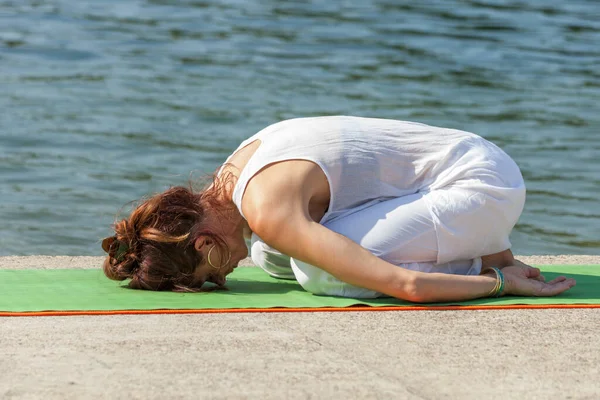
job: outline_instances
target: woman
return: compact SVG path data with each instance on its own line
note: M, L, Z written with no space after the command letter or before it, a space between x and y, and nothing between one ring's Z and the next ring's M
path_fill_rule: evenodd
M414 302L456 301L499 295L554 296L576 285L574 280L560 277L546 283L538 270L515 260L510 250L509 234L521 213L525 197L525 187L518 167L501 149L472 133L402 121L337 116L287 120L270 126L243 142L220 169L211 186L199 194L179 186L145 200L129 217L115 224L115 236L103 240L103 247L109 254L103 266L108 278L119 280L131 278L130 287L153 290L196 290L206 281L224 285L227 276L248 253L246 240L250 242L252 260L270 274L282 278L294 278L308 291L319 294L353 297L374 297L386 295Z

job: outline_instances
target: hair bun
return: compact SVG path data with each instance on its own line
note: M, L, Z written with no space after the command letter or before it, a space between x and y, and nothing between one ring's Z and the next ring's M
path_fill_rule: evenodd
M134 247L137 243L135 232L132 225L124 219L114 224L115 235L107 238L102 241L102 249L109 254L105 261L103 267L105 273L110 279L117 280L124 280L132 277L139 266L138 260L134 253Z
M111 279L121 281L129 278L133 278L134 275L139 266L139 264L135 257L131 254L127 254L119 259L108 255L103 264L103 269L107 277Z

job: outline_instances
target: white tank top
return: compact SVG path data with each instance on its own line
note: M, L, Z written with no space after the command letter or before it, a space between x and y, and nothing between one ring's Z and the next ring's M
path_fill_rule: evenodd
M478 148L492 145L477 135L462 131L431 126L413 122L345 116L330 116L287 120L271 125L241 143L238 150L259 139L261 144L241 172L233 193L233 200L242 215L242 199L247 183L259 171L269 164L286 160L299 159L312 161L321 167L330 185L330 201L328 209L320 222L324 223L382 200L439 188L466 177L476 169L478 163L490 163Z

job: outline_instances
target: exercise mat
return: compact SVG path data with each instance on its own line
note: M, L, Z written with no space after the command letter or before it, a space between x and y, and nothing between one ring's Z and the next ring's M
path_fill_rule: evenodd
M0 270L0 316L85 315L130 314L249 312L346 311L423 310L525 308L600 308L600 265L550 265L540 267L547 280L562 275L575 278L578 286L556 297L539 298L506 296L499 298L488 298L455 303L415 304L391 298L365 299L355 299L313 295L305 291L294 281L279 280L271 277L258 268L241 267L229 276L226 290L209 290L196 293L155 292L128 289L124 283L108 280L99 269L6 270Z

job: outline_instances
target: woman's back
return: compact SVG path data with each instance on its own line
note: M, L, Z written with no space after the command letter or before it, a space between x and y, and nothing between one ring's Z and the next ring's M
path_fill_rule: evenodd
M320 166L330 185L330 200L329 209L324 222L363 205L382 199L402 196L445 186L467 175L474 166L485 161L479 152L471 150L482 146L501 151L475 134L456 130L434 127L413 122L342 116L333 116L287 120L267 127L242 143L238 150L260 139L260 145L244 167L234 191L233 199L240 210L242 197L248 181L267 165L287 160L308 160Z

